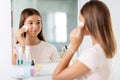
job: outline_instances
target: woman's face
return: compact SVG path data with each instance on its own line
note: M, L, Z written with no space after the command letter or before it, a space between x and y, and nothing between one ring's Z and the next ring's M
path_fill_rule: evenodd
M42 27L41 19L40 16L36 15L31 15L33 16L30 16L26 19L24 24L27 26L28 26L28 30L26 34L27 35L33 36L33 37L38 35L41 31Z

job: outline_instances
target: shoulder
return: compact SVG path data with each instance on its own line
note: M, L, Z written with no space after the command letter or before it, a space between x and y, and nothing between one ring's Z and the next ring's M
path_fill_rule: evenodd
M56 48L53 44L43 41L41 41L41 45L45 46L46 47L53 48L57 49Z
M101 56L105 56L105 53L101 46L98 44L95 45L90 48L86 49L82 51L81 55L86 55L84 54L94 56L96 57L99 56L99 57Z
M93 68L95 66L100 65L98 63L102 64L102 62L106 60L106 58L105 54L103 50L100 46L101 45L94 45L94 46L83 51L82 52L79 56L78 59L80 61L86 65L90 67L88 68Z

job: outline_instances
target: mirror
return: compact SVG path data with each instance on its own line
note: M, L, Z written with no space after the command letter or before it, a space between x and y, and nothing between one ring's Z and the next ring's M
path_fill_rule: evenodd
M13 34L17 34L15 33L17 32L20 18L20 15L23 9L28 8L33 8L39 11L42 17L44 30L43 29L45 37L47 41L48 42L54 45L57 49L60 55L61 55L61 48L63 45L64 44L68 45L69 43L69 35L72 29L77 26L77 21L78 17L77 13L78 9L78 0L12 0L12 13L13 23L12 21L13 27ZM16 43L14 39L13 39L14 41L12 42Z

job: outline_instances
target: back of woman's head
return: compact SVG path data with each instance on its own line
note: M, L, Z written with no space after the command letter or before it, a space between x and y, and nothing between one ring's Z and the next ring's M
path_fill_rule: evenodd
M20 19L19 28L21 28L24 24L25 20L30 16L34 15L38 15L41 19L42 26L40 27L42 27L41 31L38 35L38 38L41 40L45 41L45 39L43 33L43 27L42 18L40 14L36 9L30 8L25 8L21 13ZM26 33L23 34L26 36Z
M88 2L82 7L81 12L81 13L85 19L85 23L90 33L100 44L104 50L106 54L107 57L113 57L113 54L114 56L116 50L116 46L115 39L113 34L111 20L110 13L108 8L102 1L96 0L92 0Z

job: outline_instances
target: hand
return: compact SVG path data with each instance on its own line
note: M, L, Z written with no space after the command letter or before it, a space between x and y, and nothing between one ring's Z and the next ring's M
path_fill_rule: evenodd
M26 32L26 29L23 27L19 29L16 35L16 40L19 42L20 46L25 46L25 41L24 32Z
M73 30L72 31L70 34L70 44L71 42L70 47L70 48L75 51L78 49L83 39L84 35L84 27L77 27Z

